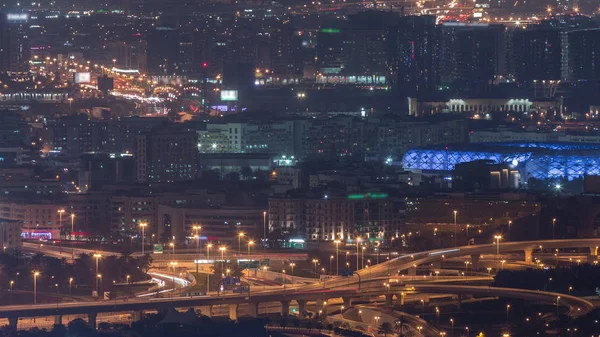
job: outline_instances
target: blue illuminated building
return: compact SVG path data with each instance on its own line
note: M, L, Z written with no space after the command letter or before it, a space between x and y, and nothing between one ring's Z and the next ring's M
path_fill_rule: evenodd
M600 175L600 144L524 142L510 142L508 143L485 143L465 144L442 147L425 148L409 150L402 159L405 170L420 170L440 173L453 171L456 164L480 160L487 160L496 164L507 163L520 171L523 182L530 178L545 179L565 179L570 180L581 178L585 175Z

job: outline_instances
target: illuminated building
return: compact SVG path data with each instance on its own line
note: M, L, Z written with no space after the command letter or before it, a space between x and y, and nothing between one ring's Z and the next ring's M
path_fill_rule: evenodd
M435 23L436 17L425 15L421 16L401 16L397 25L389 28L388 41L388 59L390 66L390 81L397 86L400 91L407 95L430 92L436 90L439 80L439 47L440 35Z
M3 252L7 252L20 250L21 246L21 235L22 221L18 220L11 220L0 218L0 243L2 246Z
M456 164L480 160L488 160L495 164L507 163L518 169L521 177L521 184L525 183L531 178L542 179L566 179L571 180L581 178L585 175L600 175L600 144L554 143L537 143L515 142L513 143L495 143L469 144L432 148L425 148L409 150L405 155L403 161L404 168L408 170L419 170L442 173L453 171Z
M389 196L385 193L358 193L345 196L337 196L325 194L319 195L294 195L269 198L268 224L269 230L280 229L284 231L303 233L308 241L333 241L340 238L343 242L351 242L357 237L362 237L371 241L383 241L402 231L404 220L404 201Z
M29 26L28 22L29 18L28 14L6 14L0 13L0 72L25 72L29 71L30 52L28 32Z
M600 28L588 29L575 30L563 32L562 39L562 79L571 81L588 80L596 80L600 79Z
M192 131L181 130L175 127L171 128L166 127L156 129L151 132L143 134L137 136L136 149L135 155L137 167L137 181L142 183L153 182L172 182L192 180L195 179L197 171L197 134Z
M525 82L536 80L557 80L561 78L561 56L562 52L561 43L561 31L558 29L546 28L530 28L526 29L515 29L512 35L512 66L514 74L517 80Z
M504 75L507 69L506 50L504 31L506 27L499 25L493 25L486 27L461 30L457 32L455 48L456 65L454 77L458 79L469 82L473 85L480 84L486 84L497 75Z
M159 26L148 32L147 41L147 69L150 74L157 75L172 75L178 72L179 54L179 30L172 27L163 26Z

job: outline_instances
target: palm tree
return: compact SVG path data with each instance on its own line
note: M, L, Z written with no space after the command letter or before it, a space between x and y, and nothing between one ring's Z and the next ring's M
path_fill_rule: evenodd
M394 331L393 327L389 322L385 322L381 324L378 330L378 334L384 334L384 337L387 337L388 332L389 333L393 333Z

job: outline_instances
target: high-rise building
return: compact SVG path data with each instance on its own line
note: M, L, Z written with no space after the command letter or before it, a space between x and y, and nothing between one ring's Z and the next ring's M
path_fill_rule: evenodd
M303 66L301 48L301 40L294 32L290 24L283 24L270 34L270 43L269 45L271 69L275 75L297 75L303 73Z
M323 74L337 74L341 72L348 66L351 50L353 49L351 39L349 39L349 28L346 24L338 22L333 22L322 25L317 35L316 58L316 62L318 71Z
M180 58L179 51L180 45L179 30L175 28L166 26L159 26L148 32L147 39L147 69L150 74L159 75L172 75L178 72L179 68L179 62Z
M358 237L369 238L369 242L383 241L396 235L404 229L404 200L390 197L384 193L360 193L344 196L303 194L269 198L268 224L269 231L278 230L285 232L296 233L311 241L333 241L338 239L344 242L352 242Z
M600 28L584 29L563 32L562 37L562 79L571 81L586 80L600 80Z
M389 28L388 37L388 60L391 81L401 93L408 95L430 92L436 89L439 82L439 31L436 25L436 16L402 16L399 20L397 25Z
M506 60L505 27L500 25L491 25L487 27L467 29L457 32L456 47L456 62L455 77L472 85L485 84L492 80L498 75L504 75L506 71Z
M25 72L29 70L30 49L29 44L28 31L29 27L28 22L29 17L28 14L6 14L0 13L0 72Z
M519 81L548 80L559 80L561 77L561 59L562 51L561 30L552 28L539 28L535 27L526 29L514 29L511 42L512 50L511 67L515 77Z
M182 130L174 126L158 128L148 133L142 134L137 137L136 151L137 181L141 183L152 182L169 182L186 181L195 179L197 171L197 134L193 131Z

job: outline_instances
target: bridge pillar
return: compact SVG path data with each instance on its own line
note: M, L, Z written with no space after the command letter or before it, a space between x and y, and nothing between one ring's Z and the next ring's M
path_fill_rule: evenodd
M133 313L133 321L136 322L142 320L143 316L143 310L135 310Z
M385 294L385 302L386 306L393 306L393 294Z
M212 306L208 305L209 306L200 306L201 314L208 317L212 317Z
M259 314L259 303L257 302L251 302L247 304L249 305L248 314L250 317L257 318Z
M463 295L462 297L462 295L458 295L457 298L457 308L460 310L462 306Z
M54 324L57 325L62 325L62 315L55 315L54 318Z
M8 319L9 323L9 327L12 329L16 330L17 329L18 321L19 318L17 317L9 317Z
M284 317L289 315L289 306L290 302L289 300L287 301L281 301L281 316Z
M300 316L300 317L305 318L306 316L307 311L306 308L307 301L305 300L297 300L298 305L298 309Z
M239 304L230 304L229 307L229 319L233 321L237 321L238 319L238 312L237 312Z
M95 331L96 329L96 323L97 313L95 312L89 312L91 313L87 313L88 319L88 323L93 330Z
M533 261L533 249L529 248L524 250L525 258L525 262L528 263L532 263Z
M472 256L471 254L472 271L475 271L479 269L480 254L474 254Z
M428 304L430 301L430 297L427 295L423 295L421 299L422 299L425 304Z
M590 255L595 256L599 255L598 254L598 248L600 247L596 246L593 246L589 247L590 251Z
M351 298L349 297L345 297L341 298L343 299L343 304L345 307L346 308L350 308L352 301L351 303Z
M399 293L401 294L396 294L396 298L399 300L399 304L402 306L404 306L405 302L405 297L407 296L403 293Z
M417 271L416 267L410 267L408 270L408 276L416 276L417 272Z

